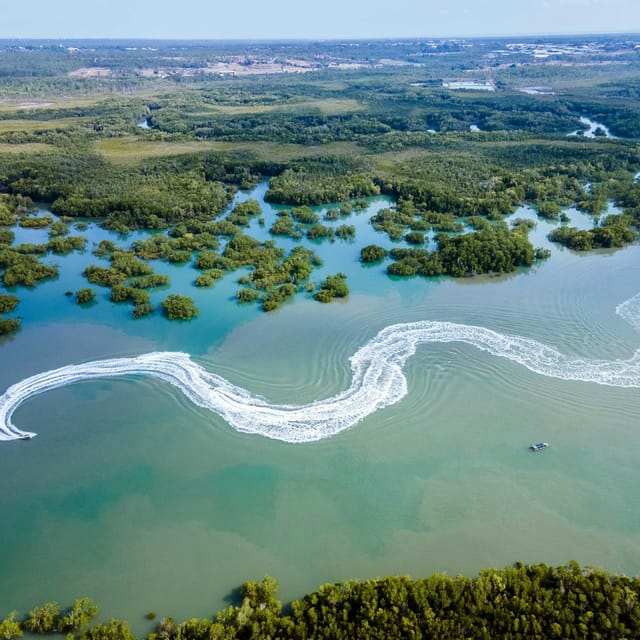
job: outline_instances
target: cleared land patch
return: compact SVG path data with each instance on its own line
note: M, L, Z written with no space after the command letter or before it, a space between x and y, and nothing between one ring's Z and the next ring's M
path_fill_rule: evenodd
M220 142L208 140L181 142L155 141L142 141L134 136L100 140L95 145L95 149L108 160L117 164L134 165L148 158L155 158L169 156L174 156L196 152L209 151L229 152L234 151L245 151L250 152L261 158L277 160L287 160L292 158L319 155L337 155L358 154L363 152L357 144L346 142L332 143L324 145L307 146L294 144L281 144L265 142L250 142L244 143Z
M90 121L90 118L82 117L77 117L73 118L67 118L44 120L30 120L18 119L0 120L0 133L7 132L14 132L25 131L27 132L62 129L83 125Z

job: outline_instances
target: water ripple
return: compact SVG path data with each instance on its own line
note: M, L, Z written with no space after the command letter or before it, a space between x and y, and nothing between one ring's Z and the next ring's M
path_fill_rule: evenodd
M188 354L179 352L154 352L135 357L109 359L67 366L35 375L13 385L0 398L0 440L12 440L36 435L21 430L12 423L12 415L19 406L32 396L82 380L128 375L149 375L160 379L179 389L190 401L221 416L236 430L293 443L316 441L332 436L356 424L379 409L396 403L408 393L403 368L418 346L431 343L464 343L495 356L517 363L538 374L559 379L581 381L620 387L640 387L640 349L628 360L601 360L568 357L557 350L532 339L502 334L483 327L437 321L420 321L388 326L360 348L350 359L352 378L349 388L329 398L301 405L273 404L194 363ZM617 307L616 313L640 330L640 293Z

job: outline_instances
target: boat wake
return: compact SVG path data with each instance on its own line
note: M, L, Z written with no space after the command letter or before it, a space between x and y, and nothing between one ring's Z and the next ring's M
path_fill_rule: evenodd
M338 434L378 410L396 403L407 394L407 382L402 369L418 346L431 343L460 342L517 363L538 374L561 379L589 382L619 387L640 387L640 349L630 359L610 361L568 357L553 348L531 339L502 334L483 327L435 321L389 325L351 356L352 381L348 389L329 398L302 405L274 404L235 385L195 363L188 354L179 352L154 352L134 357L102 360L67 366L35 375L12 385L0 398L0 440L25 439L36 434L21 430L12 423L12 416L18 407L32 396L79 381L129 375L150 375L173 385L195 404L218 414L233 428L240 432L255 434L291 443L316 441ZM616 313L640 330L640 294L616 307Z

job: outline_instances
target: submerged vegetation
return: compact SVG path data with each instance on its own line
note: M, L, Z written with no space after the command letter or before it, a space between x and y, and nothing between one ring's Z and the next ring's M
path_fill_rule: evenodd
M84 288L77 291L75 295L75 299L77 304L86 304L94 301L95 297L95 293L93 289L89 288Z
M550 241L576 251L619 248L636 241L640 232L640 57L629 38L591 38L579 43L580 53L566 49L553 60L535 54L537 43L527 39L526 48L502 41L367 42L367 47L342 43L203 44L176 52L174 43L147 47L85 42L72 49L52 43L0 43L0 336L20 329L20 295L27 288L51 285L70 263L90 286L67 291L69 305L123 305L134 318L164 315L169 320L190 320L199 315L197 303L231 283L225 298L270 312L298 296L324 303L349 298L347 275L353 264L370 276L470 277L527 268L550 255L530 242L531 219L504 220L524 205L554 227ZM226 638L640 638L640 580L582 568L527 565L484 571L475 579L438 575L418 580L400 577L328 584L282 610L272 578L244 584L240 600L212 618L183 621L162 618L148 640L216 640ZM64 634L80 640L132 640L133 634L125 621L94 622L98 607L85 597L63 611L54 601L35 608L26 617L11 612L0 622L0 640L13 640L24 633ZM333 264L327 251L326 270L312 282L328 248L352 248L351 266ZM168 273L188 269L196 298L174 292ZM452 89L447 79L461 77L492 89L486 92ZM606 125L615 137L582 135L588 128L582 116ZM89 247L83 231L99 224L111 237ZM238 192L268 181L268 187L257 189L276 212ZM278 61L278 74L262 75L254 72L270 58ZM570 215L588 216L590 229L568 224ZM370 228L355 225L358 216L367 216ZM364 214L376 198L375 213Z
M592 229L588 230L580 230L573 227L560 227L549 233L549 239L553 241L578 251L583 251L598 248L604 248L621 247L635 240L637 236L634 223L629 215L609 215Z
M343 298L348 296L349 290L346 281L346 275L343 273L338 273L333 276L329 275L320 285L320 289L314 295L315 299L324 303L330 302L335 298Z
M396 638L440 640L450 638L488 639L493 638L634 638L640 634L640 580L593 569L583 569L574 561L565 566L517 565L502 570L486 569L474 578L439 575L413 580L408 577L393 577L328 584L292 603L284 611L277 597L278 582L271 578L245 583L240 590L241 601L220 612L211 619L194 618L181 622L163 617L146 640L220 640L277 638L286 639ZM37 634L64 633L81 640L134 640L128 623L116 620L89 626L99 609L90 599L79 599L64 615L54 601L31 610L26 618L20 619L14 610L0 624L0 638L15 640L27 632Z
M190 297L176 294L171 294L163 301L161 305L169 319L189 320L198 315L199 312L193 301Z
M488 273L504 273L509 272L520 266L531 266L536 258L536 252L527 237L528 228L519 226L511 230L503 223L480 231L452 237L443 233L436 235L437 249L432 252L422 249L391 249L390 254L394 261L386 270L390 275L414 275L433 276L446 274L457 277ZM546 257L546 253L537 255Z
M17 296L4 294L0 293L0 336L3 335L13 333L19 328L20 322L19 318L4 318L3 314L11 312L17 307L19 300Z
M385 269L390 275L463 276L523 268L549 254L530 245L524 224L505 229L504 218L522 205L532 206L540 217L559 225L548 238L577 251L620 247L636 240L640 226L640 184L633 177L640 169L639 63L636 50L624 39L612 37L580 42L580 54L561 44L563 65L534 54L540 45L530 40L505 48L504 41L374 42L361 49L336 43L288 44L285 58L299 62L275 75L260 75L267 53L246 43L206 44L174 55L170 43L159 43L157 50L101 44L88 50L81 42L72 52L44 43L4 44L0 73L0 276L3 288L32 287L59 274L54 257L85 250L87 218L116 233L142 229L155 232L130 244L105 240L92 250L101 263L84 265L89 283L110 288L110 300L132 302L134 318L154 312L147 291L172 285L147 262L158 260L194 268L193 286L207 290L231 272L237 272L239 302L257 302L267 312L304 290L323 302L335 297L327 287L316 288L308 279L319 262L312 248L323 242L354 242L354 262L374 263L391 258ZM382 194L391 202L370 216L371 227L395 244L391 250L374 244L358 248L354 219L369 207L369 198ZM267 228L273 242L256 240L250 229L266 223L258 200L238 201L236 193L268 179L265 201L284 206ZM565 226L571 206L594 220L591 230ZM614 136L585 137L585 116L608 127ZM15 231L46 231L49 239L32 244L15 242ZM446 80L463 74L471 84L457 92ZM4 333L17 326L18 318L2 319ZM272 59L280 59L280 44L270 44ZM492 90L473 92L474 82ZM49 211L38 211L33 202L45 204ZM237 77L224 75L230 63ZM606 215L611 202L620 210ZM309 73L287 73L301 67Z

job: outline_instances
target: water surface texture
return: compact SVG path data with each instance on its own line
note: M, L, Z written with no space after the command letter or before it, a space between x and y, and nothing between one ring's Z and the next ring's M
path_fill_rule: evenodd
M34 440L1 442L0 601L7 612L54 598L64 604L78 596L92 596L107 616L127 617L138 631L146 629L143 615L149 610L179 618L214 614L242 581L270 574L279 580L284 601L329 581L389 574L474 573L486 566L503 566L515 561L561 563L571 560L637 575L640 564L640 514L636 507L640 471L639 390L551 377L463 341L416 343L415 352L402 366L407 391L395 402L370 413L350 428L318 441L294 444L236 431L219 415L197 405L165 381L141 375L79 381L30 398L13 413L14 425L39 434ZM85 286L80 265L95 258L73 255L60 260L60 278L21 296L22 331L0 346L0 393L29 376L68 365L155 352L183 351L202 369L274 405L311 403L343 394L354 380L350 358L392 324L455 323L543 345L569 360L592 363L629 360L640 346L633 305L619 307L639 292L640 247L579 255L553 246L553 257L531 269L498 278L393 280L384 275L384 264L364 268L357 261L359 247L372 242L392 246L368 226L369 211L347 221L357 226L356 243L318 243L317 250L326 263L313 279L341 270L348 274L350 300L323 306L301 295L272 315L231 302L237 276L229 275L211 291L192 288L193 269L157 263L156 272L170 274L173 290L194 296L202 315L187 325L157 317L129 321L130 308L111 304L102 289L95 308L83 310L64 298L64 291ZM548 223L539 222L531 237L536 246L547 246ZM542 439L552 444L546 452L530 453L527 445ZM589 219L569 211L574 224L590 227ZM108 234L92 227L95 242ZM268 229L272 209L264 205Z

